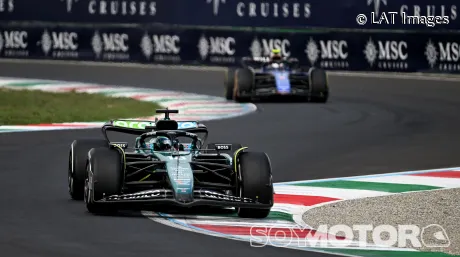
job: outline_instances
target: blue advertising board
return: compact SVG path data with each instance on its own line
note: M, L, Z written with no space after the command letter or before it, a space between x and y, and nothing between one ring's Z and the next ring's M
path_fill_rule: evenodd
M418 72L422 71L450 73L460 73L460 33L441 33L437 32L405 33L354 32L288 33L206 29L189 29L163 26L144 28L134 28L107 26L73 26L69 27L57 26L38 26L0 25L0 58L16 58L59 60L73 60L103 62L120 62L187 65L230 66L239 66L242 57L255 57L268 56L273 48L279 48L283 56L297 58L302 66L312 66L330 70L367 71Z
M188 25L195 26L222 26L312 28L386 29L421 30L460 30L460 20L458 16L459 0L408 0L404 1L392 0L129 0L42 0L38 1L24 0L0 0L0 21L33 21L85 23L126 23L149 24L154 23Z

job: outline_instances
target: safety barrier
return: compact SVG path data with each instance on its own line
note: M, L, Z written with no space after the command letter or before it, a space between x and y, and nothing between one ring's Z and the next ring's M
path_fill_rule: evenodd
M282 0L130 0L43 0L39 1L21 0L0 0L0 58L98 61L103 62L120 62L232 66L237 65L242 56L267 56L272 48L280 48L284 56L297 57L302 65L319 67L329 70L370 71L430 72L460 73L460 23L457 17L457 0L440 0L431 5L428 0L408 0L403 2L392 0ZM409 25L391 21L392 11L396 14L419 15L418 24ZM357 13L367 14L367 25L358 25ZM369 16L373 11L379 18ZM435 26L428 26L429 21L434 22ZM432 19L423 21L423 17ZM446 18L449 22L444 24Z
M457 19L457 10L458 0L333 0L42 0L38 1L26 0L0 0L0 21L31 21L99 24L103 23L122 24L147 24L158 23L171 25L206 26L280 27L301 28L314 27L319 28L412 30L444 30L451 29L460 30L460 19ZM367 24L358 24L356 17L361 14L367 17ZM431 17L424 21L414 18L418 16ZM407 19L403 20L403 13ZM447 17L445 20L438 17Z

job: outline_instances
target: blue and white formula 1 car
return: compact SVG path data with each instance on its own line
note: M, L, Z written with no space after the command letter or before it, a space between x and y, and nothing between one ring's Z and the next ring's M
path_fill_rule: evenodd
M327 102L329 95L327 76L324 70L311 67L307 69L299 67L299 63L297 59L292 58L273 61L268 57L244 57L241 62L243 67L235 69L230 68L227 73L224 84L226 89L225 95L228 100L234 100L238 102L249 102L255 99L267 99L277 97L299 99L312 102L318 102L323 103Z

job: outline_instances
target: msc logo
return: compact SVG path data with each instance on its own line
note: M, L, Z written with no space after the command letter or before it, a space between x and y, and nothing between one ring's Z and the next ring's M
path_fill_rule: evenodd
M71 50L77 50L78 48L78 44L76 43L78 39L78 37L77 33L73 32L52 32L53 46L54 49Z
M129 49L127 45L128 38L128 34L110 33L104 33L102 34L104 50L107 51L121 51L125 52Z
M6 57L20 57L18 56L24 57L29 56L28 45L28 35L26 31L20 31L13 30L15 31L0 31L0 54ZM0 1L0 10L1 8L1 0Z
M175 35L154 35L152 36L153 40L154 51L155 53L172 54L178 54L180 51L180 47L178 46L180 42L180 40L179 36Z
M226 55L231 56L235 54L235 46L236 40L232 37L207 37L204 35L202 35L199 41L198 46L199 53L204 61L209 55L222 55L220 56Z
M365 46L364 53L365 57L371 66L373 66L375 62L379 68L384 69L390 69L403 70L408 68L408 45L406 41L389 41L391 40L384 41L378 40L374 42L371 37Z
M282 56L289 57L291 53L290 52L289 47L290 49L290 41L286 39L272 39L274 38L268 39L264 38L260 40L256 38L255 38L252 43L250 49L251 52L253 57L269 56L272 50L275 49L280 49Z
M23 31L4 31L3 33L5 44L4 42L4 46L5 48L16 49L25 49L27 46L27 32Z
M91 41L92 46L94 52L99 59L102 56L103 59L110 60L129 60L130 56L128 52L129 50L129 38L127 34L123 33L100 33L96 31Z

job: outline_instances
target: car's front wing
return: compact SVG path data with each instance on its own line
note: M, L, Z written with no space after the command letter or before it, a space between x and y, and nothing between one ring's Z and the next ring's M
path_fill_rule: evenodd
M257 88L253 90L253 91L249 93L252 96L309 96L311 92L307 89L299 88L292 88L288 91L281 92L277 90L276 86L272 86L274 87Z
M260 203L248 198L242 198L224 194L208 190L194 190L193 199L186 201L180 201L174 197L172 190L166 189L155 189L131 194L116 195L108 196L95 202L103 204L115 204L129 207L151 205L160 205L165 204L183 207L208 206L233 207L256 208L260 208L264 209L273 207L273 203L268 204Z

